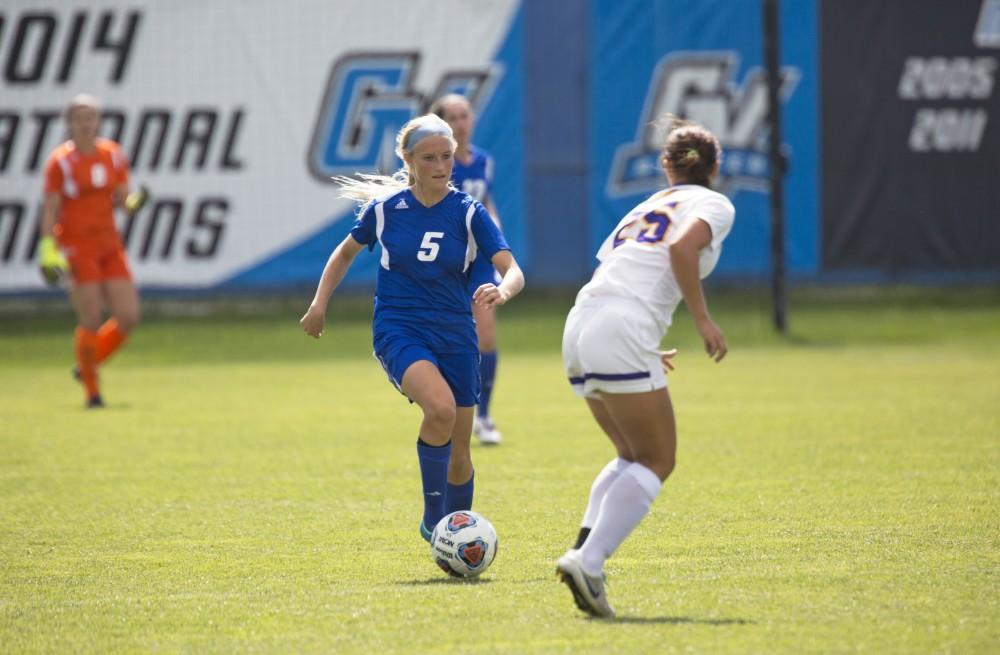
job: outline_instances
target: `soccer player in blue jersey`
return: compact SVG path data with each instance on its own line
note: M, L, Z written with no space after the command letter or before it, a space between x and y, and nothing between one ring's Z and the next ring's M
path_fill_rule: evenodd
M470 138L474 128L474 114L467 98L458 94L448 94L435 101L429 111L445 120L452 128L457 144L451 181L457 189L469 194L484 205L499 227L499 217L492 198L493 172L493 160L488 152L471 144ZM490 414L490 402L497 372L498 359L495 312L493 308L472 303L480 351L481 394L473 431L482 444L499 444L503 438ZM481 285L489 283L496 284L499 280L497 272L491 261L481 257L474 262L470 278L469 291L470 297Z
M337 178L346 196L361 203L360 215L349 235L335 248L324 269L314 299L300 322L304 332L318 339L323 333L328 300L360 250L380 245L380 266L377 273L373 325L374 353L397 389L424 412L416 444L425 501L419 533L427 541L440 518L453 511L472 508L474 476L470 447L473 416L479 393L479 350L467 289L472 262L486 257L501 273L501 281L479 285L472 297L474 304L491 309L508 301L524 287L524 278L504 239L485 207L471 196L455 189L450 182L456 143L449 125L433 113L410 120L396 136L396 153L405 165L395 176L361 175L359 179Z

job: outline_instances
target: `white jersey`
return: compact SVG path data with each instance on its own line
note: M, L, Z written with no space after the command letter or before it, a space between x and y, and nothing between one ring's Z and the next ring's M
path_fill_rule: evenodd
M663 333L671 323L672 316L682 296L671 266L669 248L691 221L700 219L707 223L712 233L711 243L700 252L699 272L702 279L710 274L719 259L722 243L732 227L735 211L729 199L719 193L698 185L678 185L657 193L638 205L623 218L596 253L600 264L593 277L579 292L576 302L581 304L592 298L614 297L634 300L649 311Z

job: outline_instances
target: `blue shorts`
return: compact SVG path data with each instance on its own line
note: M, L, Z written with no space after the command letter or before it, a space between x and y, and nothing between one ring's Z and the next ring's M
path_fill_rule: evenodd
M374 354L382 366L394 386L402 393L401 384L406 371L415 361L426 360L436 366L453 393L457 407L474 407L479 403L480 386L479 353L435 353L424 344L406 335L382 335L376 339Z
M499 285L501 280L499 275L491 261L482 257L478 257L473 261L467 288L470 298L481 285L489 283Z

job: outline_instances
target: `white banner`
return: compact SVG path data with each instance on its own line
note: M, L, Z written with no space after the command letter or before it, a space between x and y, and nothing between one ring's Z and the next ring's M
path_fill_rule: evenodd
M518 0L224 2L220 1L32 2L5 0L0 15L0 293L41 289L34 255L42 190L42 170L48 153L66 137L61 111L73 94L86 91L103 99L102 134L119 141L132 163L132 183L148 185L152 199L132 222L119 217L136 280L142 287L203 288L223 283L282 253L352 209L326 179L331 175L393 166L386 156L396 129L443 90L459 90L485 104L504 72L494 59L516 16Z

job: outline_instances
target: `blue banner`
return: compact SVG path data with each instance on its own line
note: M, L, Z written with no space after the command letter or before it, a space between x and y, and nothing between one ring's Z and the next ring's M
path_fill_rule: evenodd
M658 161L666 133L653 122L666 113L698 121L719 136L725 153L717 188L731 198L736 208L736 221L717 271L728 275L765 274L770 268L770 228L765 81L760 0L705 0L695 3L672 0L594 0L592 7L593 47L591 54L591 105L590 242L592 254L625 212L667 183ZM784 131L783 142L791 163L786 182L788 268L794 274L814 275L818 269L816 91L817 85L816 6L812 0L781 3L781 66Z

